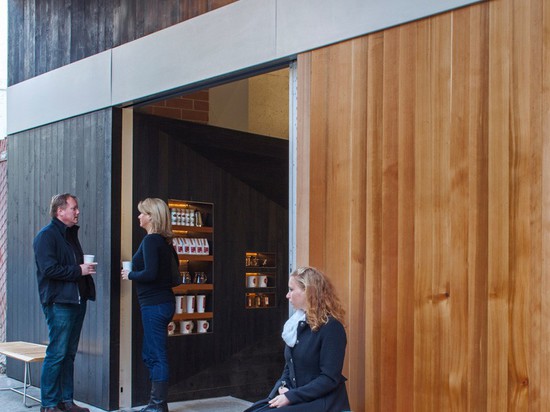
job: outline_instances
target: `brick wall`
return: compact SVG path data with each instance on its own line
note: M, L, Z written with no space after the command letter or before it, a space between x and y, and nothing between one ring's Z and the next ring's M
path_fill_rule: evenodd
M6 293L7 271L7 184L7 161L1 160L4 158L0 156L0 342L4 342L6 338ZM0 140L0 155L7 151L7 139ZM5 357L0 356L0 373L5 373Z
M209 120L209 91L205 90L167 100L157 102L135 109L136 111L174 119L190 121L198 123L207 124Z

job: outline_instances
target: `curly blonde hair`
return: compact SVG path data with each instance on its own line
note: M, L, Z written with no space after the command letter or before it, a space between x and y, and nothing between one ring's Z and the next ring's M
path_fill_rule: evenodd
M306 313L307 321L313 331L315 331L328 322L330 316L344 324L345 311L342 306L337 296L333 285L329 279L320 271L313 267L301 267L292 272L290 276L294 278L299 287L305 291L307 306Z
M150 233L157 233L164 237L167 241L172 239L174 235L173 235L170 216L170 212L168 207L164 201L158 198L147 198L139 202L138 206L138 210L142 213L150 215L152 224Z

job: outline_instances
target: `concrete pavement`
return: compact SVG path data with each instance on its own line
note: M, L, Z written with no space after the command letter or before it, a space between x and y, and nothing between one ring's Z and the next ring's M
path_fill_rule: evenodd
M214 398L201 400L170 403L169 406L170 412L241 412L252 403L228 396L226 397ZM0 390L0 412L40 412L40 404L28 398L27 403L30 407L26 407L23 403L23 396L10 390ZM0 375L0 388L18 387L22 387L22 382L9 378L4 375ZM85 404L77 399L75 402L81 406L88 407L91 412L105 412L104 410L91 406ZM31 395L40 399L40 389L31 386L27 391ZM122 412L139 411L142 407L138 407L131 409L123 409L115 412Z

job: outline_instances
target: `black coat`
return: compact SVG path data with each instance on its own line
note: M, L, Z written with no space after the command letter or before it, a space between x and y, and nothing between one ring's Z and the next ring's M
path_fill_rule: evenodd
M288 406L270 410L285 412L338 412L351 410L345 385L346 379L342 374L347 339L343 325L331 317L328 322L314 333L306 322L300 322L298 328L298 338L294 347L285 346L285 367L282 375L273 388L268 399L278 396L278 389L284 381L289 390L285 393L291 404ZM268 400L261 400L254 405L259 406Z
M33 245L37 270L38 287L41 303L45 305L53 303L63 303L76 304L80 302L81 291L85 291L85 298L95 301L95 287L92 276L82 276L80 265L83 261L83 254L78 238L78 225L68 227L56 218L53 218L50 224L41 229L34 239ZM75 244L76 250L71 246L70 241Z

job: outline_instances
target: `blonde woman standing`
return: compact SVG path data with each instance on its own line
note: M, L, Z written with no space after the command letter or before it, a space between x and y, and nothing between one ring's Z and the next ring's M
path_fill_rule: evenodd
M136 288L141 314L144 333L142 354L143 360L149 370L152 386L150 399L148 405L140 412L168 412L167 397L168 388L169 366L167 356L167 327L175 312L175 299L171 286L171 259L178 259L172 246L172 234L169 209L165 202L157 198L146 198L138 204L140 226L147 232L132 260L132 271L122 270L121 274L123 280L132 280Z

